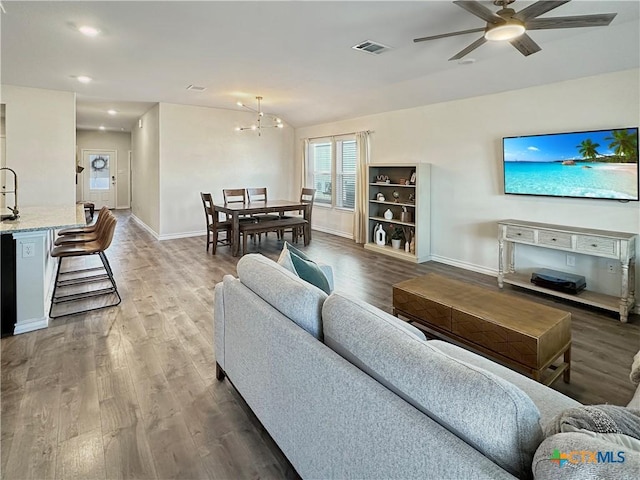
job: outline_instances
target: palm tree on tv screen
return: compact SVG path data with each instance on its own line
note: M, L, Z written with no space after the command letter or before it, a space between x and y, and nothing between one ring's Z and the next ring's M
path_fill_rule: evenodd
M600 155L597 151L597 149L601 145L597 143L593 143L591 139L584 139L580 144L575 147L579 149L579 152L585 159L594 160Z
M627 130L611 130L611 136L605 137L605 140L610 141L609 148L613 150L616 155L619 156L622 162L637 162L637 136L632 134Z

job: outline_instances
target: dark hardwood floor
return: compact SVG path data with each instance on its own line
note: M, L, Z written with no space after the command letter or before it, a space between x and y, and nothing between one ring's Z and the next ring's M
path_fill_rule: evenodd
M216 382L213 348L213 287L226 274L235 275L236 258L230 257L229 247L220 247L216 256L206 253L204 237L157 242L131 219L128 212L116 212L118 224L113 244L108 252L123 300L120 306L54 320L50 328L1 340L1 475L3 479L225 478L296 478L294 471L227 381ZM634 314L628 324L621 324L613 314L578 306L521 290L510 289L509 293L572 312L573 355L571 385L556 381L552 387L584 403L627 404L634 389L628 378L633 355L640 349L640 319ZM336 290L346 291L391 313L391 284L432 271L497 290L495 278L432 262L416 265L374 254L346 239L316 232L306 251L311 257L334 266ZM272 234L258 245L261 253L276 260L283 244Z

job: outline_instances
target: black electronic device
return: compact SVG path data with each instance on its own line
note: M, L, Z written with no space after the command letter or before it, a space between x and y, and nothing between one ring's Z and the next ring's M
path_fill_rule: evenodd
M586 281L584 276L561 272L548 269L540 269L533 272L531 278L531 282L538 286L571 294L576 294L583 290L586 286Z

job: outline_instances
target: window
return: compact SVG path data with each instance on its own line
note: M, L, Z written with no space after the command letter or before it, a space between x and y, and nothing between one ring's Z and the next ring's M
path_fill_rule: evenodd
M315 203L323 205L353 210L355 205L355 193L357 150L355 139L351 136L338 137L312 140L309 145L308 159L309 165L307 170L309 174L308 182L316 191Z

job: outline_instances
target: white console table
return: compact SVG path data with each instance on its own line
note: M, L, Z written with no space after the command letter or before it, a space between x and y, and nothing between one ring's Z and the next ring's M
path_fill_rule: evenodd
M499 261L498 284L500 288L506 283L613 311L619 311L621 323L627 322L629 312L635 304L635 243L638 235L622 232L606 231L530 222L510 219L499 221ZM524 244L538 247L618 260L621 266L621 293L619 297L591 291L586 289L576 294L569 294L534 285L528 276L516 272L515 265L515 244Z

